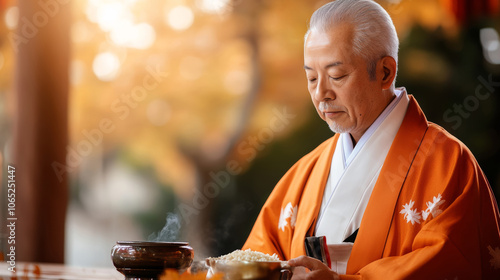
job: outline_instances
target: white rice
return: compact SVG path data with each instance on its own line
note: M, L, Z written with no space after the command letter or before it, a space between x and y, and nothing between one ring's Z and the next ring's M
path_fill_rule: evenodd
M236 250L226 255L221 256L217 258L214 259L216 260L237 261L270 262L279 262L280 260L276 253L272 255L266 254L261 252L253 251L249 249L245 249L247 250Z

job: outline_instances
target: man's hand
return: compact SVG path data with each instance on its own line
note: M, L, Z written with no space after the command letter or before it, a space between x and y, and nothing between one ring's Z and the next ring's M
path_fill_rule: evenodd
M319 279L323 280L328 279L339 280L338 274L333 271L327 266L322 262L316 259L306 256L301 256L290 260L289 259L288 264L293 267L304 267L310 270L305 273L300 273L296 268L292 278L294 280L300 280L305 279L310 280Z

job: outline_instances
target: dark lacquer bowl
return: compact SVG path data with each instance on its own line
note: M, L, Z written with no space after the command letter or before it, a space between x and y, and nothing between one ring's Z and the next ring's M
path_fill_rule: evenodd
M119 241L113 246L111 254L113 263L117 270L124 275L126 279L157 279L162 272L166 269L175 269L182 272L190 266L193 260L194 252L187 242L160 242L138 241Z

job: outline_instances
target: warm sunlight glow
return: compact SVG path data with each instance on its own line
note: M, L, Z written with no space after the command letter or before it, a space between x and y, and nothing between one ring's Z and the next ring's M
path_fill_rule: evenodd
M110 81L114 80L117 76L119 72L120 68L120 62L117 56L110 52L105 52L98 54L95 58L93 62L93 70L98 79L102 81Z
M150 47L154 42L156 37L156 33L154 29L151 25L146 23L134 24L128 22L114 28L110 33L110 37L113 42L117 45L133 48L140 49L146 49Z
M198 0L197 3L198 7L203 11L207 13L217 14L221 14L227 12L231 10L229 5L231 1L229 0Z
M188 29L193 23L194 19L194 15L192 11L189 7L183 5L179 5L167 11L166 16L166 21L169 26L174 29L179 31Z
M102 31L110 31L114 28L118 27L129 22L133 22L134 16L123 1L100 1L94 0L88 2L86 13L89 20L98 24Z
M18 7L14 6L9 8L8 8L5 13L4 20L6 25L8 29L13 30L17 27L19 19L19 11Z
M92 40L94 35L89 27L88 23L83 21L75 21L72 25L71 30L71 34L73 42L78 43L82 43L89 42Z

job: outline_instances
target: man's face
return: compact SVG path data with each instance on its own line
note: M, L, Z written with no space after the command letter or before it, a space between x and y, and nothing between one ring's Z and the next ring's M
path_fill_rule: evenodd
M387 104L381 104L386 101L382 98L382 89L380 83L375 80L371 80L368 73L366 60L354 54L352 44L353 33L350 25L342 24L325 33L314 31L310 33L305 44L304 57L306 74L308 81L308 89L315 107L321 118L326 121L333 131L339 133L350 132L356 142L375 120Z

